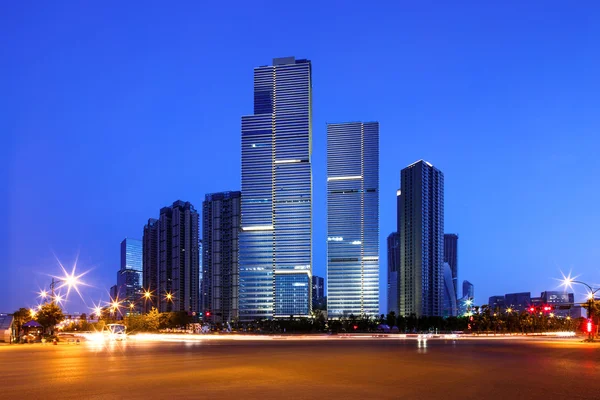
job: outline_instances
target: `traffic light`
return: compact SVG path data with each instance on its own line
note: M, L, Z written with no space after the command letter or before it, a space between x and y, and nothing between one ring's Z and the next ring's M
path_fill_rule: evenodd
M210 317L211 313L208 311L206 311L205 314L206 317Z
M587 331L588 333L592 333L592 327L593 329L592 323L591 319L590 321L589 319L587 322Z
M534 311L535 313L535 306L534 308L533 306L529 308L529 311L533 313Z
M543 309L545 311L551 311L552 309L552 307L550 306L544 306Z
M354 330L357 330L358 328L357 324L356 326L355 324L353 327Z

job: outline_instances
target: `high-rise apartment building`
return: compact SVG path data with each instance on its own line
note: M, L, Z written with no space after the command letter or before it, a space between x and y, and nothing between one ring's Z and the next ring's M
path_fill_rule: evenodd
M157 307L158 281L158 225L158 220L156 219L150 218L144 227L143 232L142 247L143 265L143 288L144 294L149 293L150 297L143 296L143 303L144 311L146 312L150 311L153 307Z
M393 232L387 238L387 262L388 280L387 284L388 304L388 312L394 312L397 316L399 312L399 288L400 282L399 278L400 256L400 236L398 232Z
M442 316L443 285L444 203L444 178L443 173L428 162L420 160L401 170L400 217L400 249L401 255L400 278L400 315L407 316L413 314L417 316Z
M239 313L239 297L238 242L240 227L240 208L241 192L236 191L207 194L203 203L202 220L202 245L203 249L202 266L201 308L205 319L217 323L232 322L238 319Z
M199 275L198 232L199 216L191 203L178 200L169 207L163 207L160 211L160 217L158 221L158 269L157 290L154 298L160 312L182 311L191 312L199 312Z
M239 296L240 320L244 321L277 317L309 316L311 311L312 233L312 179L311 158L312 126L311 103L311 63L307 60L297 60L293 57L273 59L273 65L254 68L254 115L242 116L242 166L241 231L239 241Z
M327 253L328 317L339 318L350 315L360 316L362 315L375 316L379 314L379 124L375 122L353 122L327 125Z
M133 306L133 310L140 313L142 309L140 301L142 290L142 275L143 271L142 267L143 263L142 250L142 241L137 239L125 238L121 243L121 264L117 279L118 293L117 297L127 308L127 312L131 311L130 305Z
M458 288L457 284L458 272L458 255L457 250L458 234L444 234L444 262L448 263L451 270L452 276L452 282L454 289L454 293L458 295Z

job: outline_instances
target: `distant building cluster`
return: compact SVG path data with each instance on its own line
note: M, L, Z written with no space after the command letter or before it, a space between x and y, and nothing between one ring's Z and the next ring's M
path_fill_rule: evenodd
M557 291L543 291L539 297L532 297L530 292L511 293L500 296L491 296L488 301L488 305L492 310L502 312L518 312L545 313L560 317L578 318L582 316L582 309L581 305L576 304L574 298L574 293L568 293Z

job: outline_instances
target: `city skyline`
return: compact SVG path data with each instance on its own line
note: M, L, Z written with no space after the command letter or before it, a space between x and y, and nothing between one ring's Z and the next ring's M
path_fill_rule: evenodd
M600 65L592 42L576 39L589 34L589 26L576 11L557 6L513 5L516 9L477 4L465 14L441 3L433 12L418 4L409 10L394 5L388 14L351 6L344 10L350 22L370 17L381 22L360 34L343 22L329 30L329 20L310 10L289 14L290 21L274 20L266 13L251 26L235 14L230 25L217 18L200 27L193 15L207 15L201 7L175 12L176 18L163 19L167 13L149 8L124 7L122 11L134 20L108 22L78 5L63 11L50 4L18 14L0 26L13 41L0 44L6 52L7 95L2 106L9 118L8 133L5 206L7 229L2 231L7 273L0 309L4 312L28 302L58 269L54 254L68 265L79 255L79 266L92 270L85 278L94 286L85 290L91 300L106 299L119 261L118 242L124 237L139 237L142 224L161 206L181 197L198 205L205 193L239 188L239 116L247 113L252 93L252 68L276 56L294 54L314 61L314 273L325 275L325 135L326 121L379 120L381 124L381 249L392 230L398 170L420 158L428 159L446 173L446 228L461 235L459 283L466 277L477 286L476 301L482 303L491 295L529 290L539 292L557 287L561 271L572 271L586 280L599 281L594 265L600 254L587 228L599 222L592 201L598 195L593 183L599 172L592 149L598 147L596 101L591 95L599 82L592 72ZM262 48L251 48L238 41L309 21L315 28L302 34L294 32L276 37ZM173 163L155 161L172 137L186 142ZM515 254L511 263L489 256L499 241ZM570 196L555 196L555 182L568 182ZM164 20L164 30L146 27L141 20ZM222 38L218 47L202 40L210 32ZM74 298L64 306L83 311L87 305ZM581 166L581 175L567 173L574 162ZM391 42L389 37L411 37L410 42ZM385 285L380 281L381 305L385 304ZM422 17L431 22L427 28L415 21ZM555 221L562 221L558 230L547 229ZM218 174L203 174L220 165ZM122 207L124 198L137 207ZM153 185L156 180L169 181L168 185ZM119 69L106 68L107 64L119 63ZM66 201L67 196L77 196L78 202ZM526 176L521 173L524 165L530 166ZM121 34L133 28L134 36ZM213 4L212 13L223 9Z

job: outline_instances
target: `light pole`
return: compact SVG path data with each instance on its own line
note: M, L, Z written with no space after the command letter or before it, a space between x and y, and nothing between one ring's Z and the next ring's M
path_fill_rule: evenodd
M592 307L594 303L595 299L595 294L600 291L600 287L596 288L593 287L587 283L573 279L569 276L570 277L564 277L563 281L563 285L567 287L572 288L572 284L578 284L583 285L589 290L587 303L588 305L587 311L588 325L592 322L593 315L592 314ZM588 328L588 340L592 341L594 336L592 330Z

